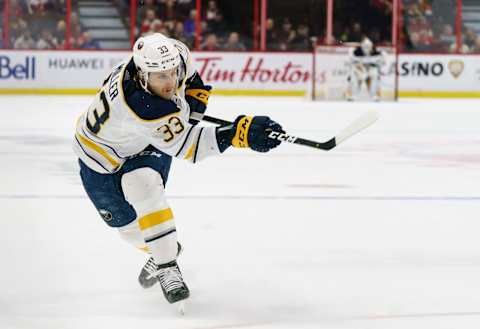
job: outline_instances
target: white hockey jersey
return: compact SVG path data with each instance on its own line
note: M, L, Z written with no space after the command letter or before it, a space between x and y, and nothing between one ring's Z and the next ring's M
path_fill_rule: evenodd
M195 162L211 155L220 154L216 138L215 127L202 127L189 124L190 108L185 99L185 91L186 83L195 73L191 63L190 51L182 42L174 41L180 52L181 58L176 95L170 101L146 92L138 86L135 80L136 70L132 56L114 68L101 87L87 111L81 115L76 124L76 131L74 143L75 152L88 167L100 173L115 173L127 159L141 152L150 145L169 155Z
M351 65L361 64L366 66L379 67L383 66L386 62L386 55L384 51L381 51L374 47L370 54L365 54L361 47L357 47L349 49L349 61Z

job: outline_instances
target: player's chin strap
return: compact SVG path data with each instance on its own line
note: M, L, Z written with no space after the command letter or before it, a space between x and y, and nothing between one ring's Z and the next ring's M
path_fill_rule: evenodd
M268 137L274 139L284 142L302 145L323 150L331 150L344 141L354 135L371 125L379 118L375 111L368 111L354 121L346 127L338 134L332 138L324 142L318 142L283 133L272 131ZM204 121L220 125L228 125L233 123L222 119L204 115L202 118Z

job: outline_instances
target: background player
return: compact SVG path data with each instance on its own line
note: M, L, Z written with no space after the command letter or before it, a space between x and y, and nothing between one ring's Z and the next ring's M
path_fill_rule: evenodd
M204 85L198 73L193 69L188 48L182 43L157 33L137 40L133 48L133 55L114 68L95 97L90 107L77 121L74 148L79 158L82 183L89 197L106 223L118 229L122 237L135 246L151 254L139 277L140 284L147 288L159 282L167 300L172 303L186 299L190 293L184 281L176 260L181 247L178 243L173 213L165 197L165 188L173 156L195 163L207 157L221 154L229 147L248 147L259 152L267 152L281 143L268 137L268 131L283 131L280 125L267 117L257 116L253 117L239 116L233 124L217 128L196 126L206 109L211 87Z
M360 46L350 49L349 54L349 58L350 70L348 78L349 85L347 91L347 99L351 101L359 99L363 85L365 85L370 99L376 101L380 101L381 91L380 85L381 73L381 67L385 65L386 61L386 55L383 51L379 51L368 38L364 38L360 45Z

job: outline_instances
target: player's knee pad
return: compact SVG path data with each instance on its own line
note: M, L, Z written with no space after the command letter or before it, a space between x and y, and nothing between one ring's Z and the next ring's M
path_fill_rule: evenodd
M137 216L141 216L155 210L159 209L168 208L165 199L165 193L162 178L158 172L148 167L145 167L134 170L123 175L121 181L122 188L126 199L134 208L137 212Z

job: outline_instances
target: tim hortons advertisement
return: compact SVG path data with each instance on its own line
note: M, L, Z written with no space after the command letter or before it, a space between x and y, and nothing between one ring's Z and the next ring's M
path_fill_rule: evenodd
M303 92L311 78L311 54L289 54L289 55L274 53L213 53L198 53L194 54L194 62L197 69L205 81L213 85L218 89L272 90L297 91Z

